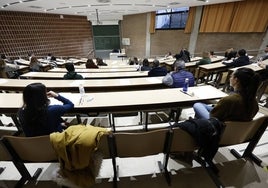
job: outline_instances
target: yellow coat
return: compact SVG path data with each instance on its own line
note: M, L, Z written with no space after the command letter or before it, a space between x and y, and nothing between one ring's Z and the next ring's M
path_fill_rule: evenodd
M54 133L50 134L50 141L52 145L58 156L61 167L61 171L63 174L65 176L76 184L82 187L89 187L95 183L95 174L94 155L93 155L97 148L98 143L102 135L108 134L107 128L102 128L98 127L81 125L76 125L70 127L61 133Z

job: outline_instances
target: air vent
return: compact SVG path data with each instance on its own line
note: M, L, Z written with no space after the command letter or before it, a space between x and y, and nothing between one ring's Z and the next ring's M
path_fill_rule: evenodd
M29 2L36 1L38 0L25 0L22 2Z
M58 10L63 9L68 9L70 7L57 7L56 9Z
M198 1L205 2L206 3L210 1L206 0L196 0Z
M106 6L111 6L108 4L98 4L96 5L91 5L91 7L95 7Z
M74 5L76 6L72 6L72 8L77 8L88 7L88 5Z
M179 5L181 3L177 2L173 2L169 3L169 5Z
M42 9L44 7L36 6L29 6L29 8L36 9Z
M114 4L112 5L121 6L131 6L133 4Z
M153 5L147 4L135 4L135 6L151 6Z
M112 1L110 0L96 0L100 3L110 3Z
M21 2L12 2L14 3L9 3L10 5L19 4Z

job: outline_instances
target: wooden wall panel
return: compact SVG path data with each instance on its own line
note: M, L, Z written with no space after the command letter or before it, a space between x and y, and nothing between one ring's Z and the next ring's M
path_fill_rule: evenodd
M22 12L0 11L0 53L3 53L10 58L13 59L20 57L26 57L28 53L33 53L39 57L43 57L50 53L57 57L61 56L64 57L86 57L89 51L93 49L93 44L92 27L91 22L88 21L86 17L82 16L63 15L63 18L56 14L30 13Z

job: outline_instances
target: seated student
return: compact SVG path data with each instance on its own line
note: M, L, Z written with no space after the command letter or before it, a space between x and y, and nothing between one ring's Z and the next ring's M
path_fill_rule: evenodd
M268 59L268 45L267 45L265 50L265 54L259 57L258 62L257 60L258 66L259 66L264 69L265 69L264 71L260 71L259 74L261 78L261 82L262 82L260 86L258 91L257 100L260 101L262 96L265 92L266 89L268 85L268 65L267 65L261 61ZM266 101L265 107L268 107L268 100L266 99L263 100Z
M157 76L165 76L168 72L166 68L164 67L160 67L159 64L160 66L159 60L155 59L153 62L153 66L151 70L148 72L148 76L150 77Z
M18 114L19 119L22 126L23 131L25 135L30 137L35 136L48 135L54 132L62 132L63 129L62 124L63 121L61 117L67 112L73 109L74 105L71 101L56 93L52 91L47 91L46 86L41 83L31 83L24 88L23 95L23 105L21 109L19 109ZM54 98L62 102L62 105L50 105L49 97Z
M0 78L8 78L5 70L6 64L4 60L2 59L0 59Z
M94 69L95 68L99 68L94 62L92 59L88 59L85 65L87 69L88 67L88 69L93 68Z
M179 54L175 54L175 56L174 57L179 60L180 59L185 61L183 62L187 62L186 63L191 61L190 56L190 52L185 48L183 48L180 52Z
M65 68L66 68L68 72L65 74L63 78L66 79L83 79L82 75L81 75L76 72L75 73L75 69L73 63L67 63L65 64Z
M29 57L30 61L30 70L34 72L39 72L40 70L40 63L38 61L36 56L32 56L30 59Z
M246 50L242 49L238 51L238 57L231 62L224 62L222 63L229 67L238 67L251 64L251 61L250 63L249 58L246 53Z
M96 58L97 66L107 66L107 64L103 62L103 59L101 58L96 57L98 58Z
M195 103L193 107L195 113L195 117L199 119L208 119L212 117L216 118L221 121L248 121L252 120L257 113L259 109L256 97L257 90L259 86L260 82L260 78L258 74L249 68L239 68L230 76L230 85L233 87L234 91L233 93L219 100L219 101L214 107L203 103Z
M210 64L211 62L210 53L206 51L205 50L202 54L202 58L203 59L199 60L200 61L195 64L197 65L201 65Z
M139 63L138 58L136 57L132 57L134 58L130 58L128 64L131 65L138 65Z
M149 62L147 58L145 58L142 63L142 65L140 69L142 71L149 71L153 68L149 66ZM138 70L139 70L139 69L138 68Z
M225 51L225 57L224 61L227 61L235 59L237 56L237 51L236 51L232 48L228 49Z
M262 61L268 59L268 45L266 45L265 51L264 49L265 54L264 54L258 58L260 59L258 60Z
M0 58L2 59L7 63L13 63L13 61L8 58L7 58L5 54L1 54L1 57Z
M51 53L48 53L46 59L46 60L51 61L52 55Z
M168 52L165 56L166 59L172 59L173 57L171 52Z
M194 86L195 79L192 73L188 71L185 70L185 62L182 60L176 60L174 63L174 71L167 74L162 80L163 84L164 84L171 87L180 88L184 86L185 80L187 77L189 80L189 87Z

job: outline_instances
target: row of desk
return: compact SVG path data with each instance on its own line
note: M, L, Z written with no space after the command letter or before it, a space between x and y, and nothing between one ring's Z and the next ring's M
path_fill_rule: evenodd
M79 73L101 73L118 72L137 72L138 67L134 66L127 68L110 68L102 69L98 68L96 69L90 68L92 69L81 68L77 68L75 71ZM67 72L66 68L52 68L54 69L49 69L48 72L61 72L65 73Z
M148 71L136 71L134 72L104 72L94 73L90 72L86 73L80 73L83 77L85 79L110 79L127 78L144 77L148 77ZM63 79L63 78L66 73L64 72L30 72L20 75L20 78L29 79Z
M63 95L71 100L76 105L72 111L74 113L104 112L106 113L117 112L136 111L153 110L177 107L191 105L198 101L204 101L222 98L227 95L227 94L219 90L212 86L207 85L203 86L190 87L188 93L181 92L181 88L175 88L159 89L147 90L127 91L105 92L88 93L83 97L78 93L63 93ZM0 112L5 114L10 113L17 113L18 109L22 107L22 93L0 93L0 98L6 100L0 100ZM56 103L55 99L52 99L52 104Z
M166 86L162 84L162 77L137 77L139 78L134 78L112 79L96 79L92 80L88 79L78 80L54 80L46 79L42 80L36 79L0 79L0 90L13 91L17 91L21 92L28 84L35 83L37 82L42 83L46 86L48 90L53 90L57 92L79 92L78 88L81 83L87 92L97 92L118 91L139 90L158 89L162 88L166 88Z

